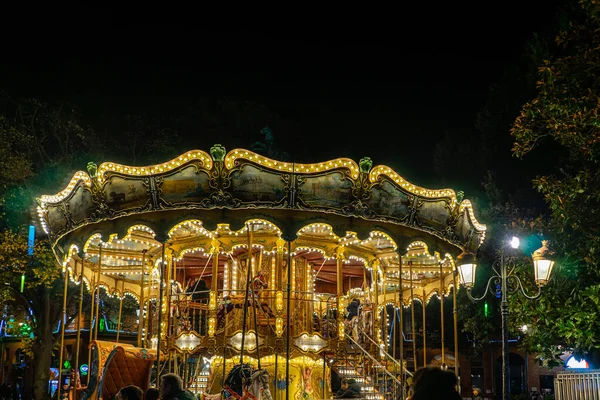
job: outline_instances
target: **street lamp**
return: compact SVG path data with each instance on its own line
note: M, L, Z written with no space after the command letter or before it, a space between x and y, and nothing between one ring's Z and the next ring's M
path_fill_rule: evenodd
M535 281L538 288L537 294L531 296L526 293L520 279L514 272L514 262L511 258L505 259L505 245L501 248L499 260L495 261L492 267L494 273L488 281L484 294L480 297L473 297L471 291L474 286L477 266L474 254L464 251L457 258L456 262L462 284L465 288L468 296L472 301L481 301L488 293L495 293L491 287L492 283L500 284L501 296L502 336L503 394L502 399L506 400L510 398L508 332L508 306L507 295L520 291L523 296L529 299L536 299L540 297L542 287L548 283L554 264L553 258L554 252L548 248L548 241L543 240L541 248L535 251L532 256L534 267ZM517 237L513 237L510 242L510 247L514 249L519 247L520 242Z

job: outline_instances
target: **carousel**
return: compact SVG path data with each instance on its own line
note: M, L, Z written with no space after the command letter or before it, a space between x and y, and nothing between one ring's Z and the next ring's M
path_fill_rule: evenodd
M300 164L273 160L241 148L229 152L217 144L208 152L193 150L162 164L143 167L107 163L87 165L87 171L76 172L62 192L38 198L39 223L52 241L54 253L63 267L65 282L71 281L94 296L89 326L76 329L90 329L89 383L72 391L78 399L111 399L123 385L135 384L143 388L159 385L161 375L173 371L181 376L187 389L207 398L219 397L283 399L331 399L341 377L352 378L361 386L363 398L388 398L404 396L407 378L428 360L427 355L417 358L414 303L448 295L457 288L455 258L475 252L485 237L485 226L477 222L470 202L451 189L431 190L411 184L387 166L374 166L368 157L357 163L347 157L315 164ZM101 291L120 299L131 295L138 303L136 346L119 343L120 321L115 342L98 341L98 317ZM443 321L440 363L457 368L456 357L445 357ZM87 355L77 352L74 369ZM405 315L412 307L412 324ZM420 355L428 350L423 342Z

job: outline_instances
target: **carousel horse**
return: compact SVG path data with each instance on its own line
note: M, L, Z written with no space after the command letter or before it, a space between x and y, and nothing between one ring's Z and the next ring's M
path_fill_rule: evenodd
M248 400L262 400L262 396L267 400L273 400L269 387L270 376L267 370L255 370L248 364L234 366L227 376L224 383L222 393L217 395L204 395L204 399L209 400L216 400L217 396L221 396L225 399Z
M366 343L368 339L364 336L368 335L368 336L372 337L372 311L370 307L364 307L360 314L359 325L360 323L360 330L359 328L362 343Z
M266 400L273 400L269 387L270 376L267 370L256 370L252 375L251 384L248 388L248 392L258 400L262 400L262 396L264 396Z
M228 399L230 398L238 400L248 398L246 389L251 383L254 371L250 364L241 364L233 367L227 376L224 382L222 393L223 398Z

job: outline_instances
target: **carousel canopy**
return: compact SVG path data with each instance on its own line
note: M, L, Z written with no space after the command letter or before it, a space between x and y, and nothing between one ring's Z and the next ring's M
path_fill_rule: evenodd
M283 240L292 242L290 249L294 255L302 257L318 271L317 281L334 284L336 280L336 261L343 247L344 277L362 281L365 268L381 268L383 279L381 286L392 291L399 286L420 288L413 296L426 300L436 289L440 275L453 270L453 257L464 250L475 252L484 239L486 227L476 220L471 203L450 189L430 190L411 184L387 166L374 166L368 157L358 163L346 157L311 165L276 161L241 148L227 152L221 145L214 145L209 152L193 150L163 164L141 167L106 162L99 165L88 163L87 172L76 172L66 187L57 194L41 196L38 200L39 223L52 240L57 258L66 266L75 254L89 265L97 263L102 250L102 274L107 278L120 279L123 284L111 286L126 292L162 258L162 243L168 244L169 254L185 267L187 278L203 275L211 252L216 246L223 255L218 260L220 274L225 274L225 264L246 251L248 227L252 225L254 247L267 255L276 253Z

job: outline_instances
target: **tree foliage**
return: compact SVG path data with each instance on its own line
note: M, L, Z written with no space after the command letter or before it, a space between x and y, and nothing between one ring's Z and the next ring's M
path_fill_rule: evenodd
M553 55L544 60L538 68L537 95L524 105L511 130L514 140L513 155L520 158L538 151L543 156L550 147L559 149L560 157L545 158L546 164L556 167L555 171L538 176L534 181L534 187L543 194L551 212L550 228L554 245L560 257L554 283L545 289L541 299L536 302L521 302L514 310L520 322L531 324L532 328L525 340L526 348L539 353L544 362L551 365L561 361L557 357L566 351L574 351L577 356L585 356L596 368L600 365L600 236L600 62L600 3L593 0L581 0L579 9L556 37Z
M50 185L55 185L71 173L75 164L83 162L96 137L93 131L79 123L79 115L76 108L68 104L53 105L34 99L13 100L4 95L0 99L0 161L2 184L0 192L0 278L5 284L0 287L0 300L8 311L12 307L23 311L33 334L32 338L24 340L29 353L28 362L29 380L25 385L26 390L34 393L35 398L45 398L53 351L59 338L55 331L62 314L62 304L64 280L61 276L61 269L47 241L41 238L36 239L33 256L28 256L28 244L24 227L31 217L35 196ZM71 285L67 300L68 320L73 320L77 311L75 305L78 291ZM24 291L20 290L22 275L25 279Z

